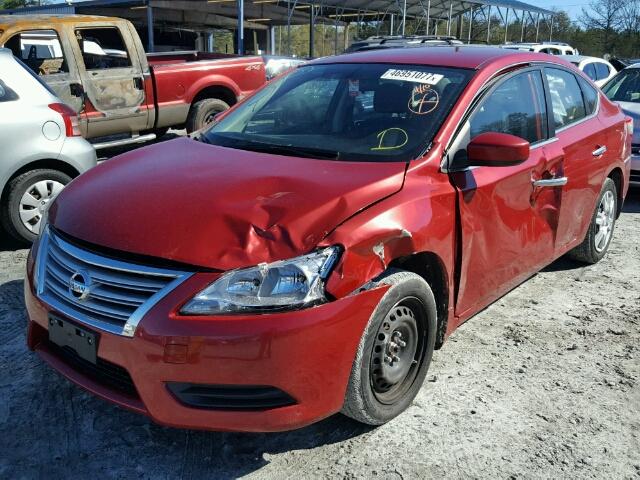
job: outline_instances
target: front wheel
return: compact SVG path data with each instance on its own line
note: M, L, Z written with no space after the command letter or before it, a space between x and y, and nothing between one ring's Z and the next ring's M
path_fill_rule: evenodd
M569 252L569 256L574 259L589 264L594 264L600 261L605 255L608 249L613 235L617 214L617 191L616 186L611 178L607 178L604 183L586 236L583 242L574 249Z
M435 343L437 319L436 303L429 285L419 276L411 272L391 270L375 283L390 286L372 315L360 342L352 368L342 413L365 424L379 425L387 422L407 409L421 388L433 354Z

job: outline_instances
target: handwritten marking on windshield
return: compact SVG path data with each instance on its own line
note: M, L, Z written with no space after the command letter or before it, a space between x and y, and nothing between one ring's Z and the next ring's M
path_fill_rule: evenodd
M392 150L401 148L407 144L409 139L408 133L404 129L396 127L392 127L377 133L378 142L378 146L371 148L371 151L377 151ZM398 140L403 137L402 143L398 144L389 145L385 145L385 142L391 140ZM389 136L393 137L389 140ZM396 134L392 133L396 131Z
M434 111L439 106L439 96L437 91L432 89L426 85L421 85L413 88L411 96L408 105L408 109L413 113L419 115L425 115Z

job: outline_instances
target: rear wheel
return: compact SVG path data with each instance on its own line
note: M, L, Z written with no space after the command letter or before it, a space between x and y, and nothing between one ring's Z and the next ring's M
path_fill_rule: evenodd
M611 178L607 178L604 183L603 187L597 202L597 206L592 218L586 237L582 243L567 254L573 259L590 264L594 264L600 261L605 255L609 247L612 238L616 220L617 212L617 190L615 184Z
M219 99L208 98L198 101L192 105L186 122L186 129L188 134L201 129L213 122L216 115L228 109L229 105L225 102Z
M428 284L419 276L410 272L391 270L375 283L379 285L390 285L389 289L378 305L369 322L360 343L353 365L342 413L360 422L372 425L380 425L390 420L408 408L422 386L435 346L437 315L434 296Z
M0 216L4 229L15 238L22 241L33 242L39 233L43 213L49 202L71 181L71 177L59 171L48 169L37 169L18 176L9 182L7 197L0 210Z

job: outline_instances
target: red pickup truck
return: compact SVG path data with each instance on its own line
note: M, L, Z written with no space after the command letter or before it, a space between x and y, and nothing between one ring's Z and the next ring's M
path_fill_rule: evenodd
M224 430L281 430L303 426L339 411L368 424L382 424L407 409L421 387L434 352L459 325L565 253L584 263L596 263L606 255L629 183L633 123L580 72L557 56L484 47L432 47L372 51L316 60L272 82L222 115L195 139L182 138L136 150L102 164L76 179L51 204L45 228L28 258L25 295L29 318L28 344L59 372L92 392L167 425Z
M115 18L74 15L64 16L46 15L0 16L0 45L10 49L41 77L59 97L78 112L82 135L89 139L124 134L125 138L118 143L148 140L152 134L162 133L170 127L186 127L188 132L198 130L211 121L214 116L264 84L266 80L264 59L259 56L245 57L225 54L189 53L146 54L134 26L126 20ZM97 147L115 144L111 142L105 144L97 143Z

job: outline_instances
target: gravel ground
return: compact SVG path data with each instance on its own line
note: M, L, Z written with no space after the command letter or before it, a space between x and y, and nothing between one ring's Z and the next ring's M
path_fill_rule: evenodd
M390 423L372 430L339 415L302 430L278 434L207 433L164 428L93 397L61 378L25 348L25 317L22 296L22 282L26 251L0 239L0 472L0 478L194 478L376 478L393 479L425 477L470 478L640 478L640 193L634 193L628 200L608 256L597 266L586 267L561 259L461 327L435 355L427 381L410 410Z

